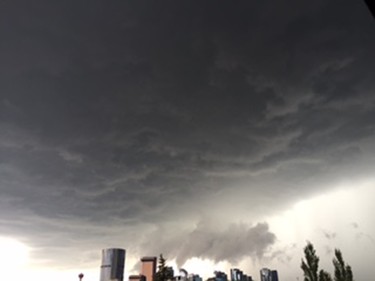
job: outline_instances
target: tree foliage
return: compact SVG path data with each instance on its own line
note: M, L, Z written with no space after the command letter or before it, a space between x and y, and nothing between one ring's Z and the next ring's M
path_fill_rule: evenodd
M301 263L301 267L304 273L304 281L319 281L318 276L319 258L316 254L316 252L312 244L313 243L308 242L307 246L304 248L305 260L302 259Z
M331 275L327 272L323 270L322 269L319 273L319 281L332 281Z
M332 281L331 275L327 272L323 270L319 270L319 258L316 254L316 252L312 244L313 243L308 242L304 250L305 259L302 259L301 265L304 275L304 281ZM335 248L335 258L333 259L334 271L334 281L353 281L353 275L351 267L344 262L341 251Z
M349 265L345 264L341 251L337 249L335 249L335 258L333 259L334 271L334 280L337 281L353 281L353 276L351 268Z
M172 280L174 276L174 273L173 268L166 265L166 260L161 253L159 257L158 271L156 272L155 281L165 281Z

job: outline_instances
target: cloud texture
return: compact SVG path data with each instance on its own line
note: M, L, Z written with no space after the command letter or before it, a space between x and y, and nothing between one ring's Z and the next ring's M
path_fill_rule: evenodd
M35 251L31 254L36 265L47 260L52 264L68 267L79 262L92 266L97 262L99 249L116 243L133 250L133 255L166 252L182 263L191 256L235 262L245 257L260 258L277 240L262 218L276 214L302 199L331 191L341 181L370 178L375 162L375 109L373 72L375 41L372 19L364 3L357 1L331 1L280 1L273 3L254 1L135 1L89 2L3 1L0 5L1 33L0 56L0 223L3 235L16 237L27 242ZM165 234L169 239L159 245L147 243L151 234L158 238ZM336 229L327 229L325 237L336 238ZM81 257L71 259L69 251L82 252ZM206 224L206 217L211 218L219 224Z

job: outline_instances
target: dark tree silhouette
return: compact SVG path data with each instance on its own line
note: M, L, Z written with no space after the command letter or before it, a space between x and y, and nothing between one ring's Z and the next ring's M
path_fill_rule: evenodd
M341 251L337 249L335 249L335 258L333 259L334 271L334 280L337 281L353 281L353 274L350 266L346 264L345 263L343 259Z
M301 263L301 267L304 273L304 281L318 281L318 276L319 258L316 254L316 252L313 246L309 241L307 245L304 249L305 259L305 260L302 259Z
M332 281L331 275L323 270L321 270L319 274L319 281Z
M332 279L329 273L324 271L325 270L320 270L319 274L318 275L319 265L319 258L316 254L316 252L312 243L308 242L307 246L304 248L305 260L302 259L301 263L301 267L304 273L304 281L332 281Z
M331 275L327 272L323 270L319 270L319 258L316 254L316 252L312 243L308 242L306 247L304 249L305 259L306 260L302 259L301 265L304 275L304 281L332 281ZM351 267L345 263L340 250L335 248L335 257L333 258L334 272L334 281L353 281L353 275Z
M159 257L158 271L156 272L155 281L165 281L172 280L174 276L174 273L173 268L166 265L166 260L161 253Z

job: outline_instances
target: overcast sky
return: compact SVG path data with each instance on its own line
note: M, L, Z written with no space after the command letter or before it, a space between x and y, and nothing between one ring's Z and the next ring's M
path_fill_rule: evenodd
M139 257L162 253L177 266L207 276L216 269L227 270L232 266L238 266L258 280L260 267L278 268L280 280L302 280L300 262L307 239L314 243L325 269L332 272L332 251L337 246L343 251L344 259L352 266L356 281L369 281L374 279L375 241L374 205L375 193L375 31L374 21L364 2L356 0L220 1L124 1L31 1L5 0L0 2L0 247L2 273L17 270L19 280L75 280L82 270L87 281L99 280L100 250L107 247L127 248L126 274L137 273ZM7 262L5 257L11 257L20 263Z

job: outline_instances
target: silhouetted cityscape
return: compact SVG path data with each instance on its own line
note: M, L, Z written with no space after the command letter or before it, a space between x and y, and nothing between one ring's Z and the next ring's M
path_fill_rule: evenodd
M125 260L126 250L116 248L102 249L102 255L100 275L100 281L124 281ZM129 281L161 281L156 279L157 271L156 272L158 258L154 256L141 257L141 268L139 274L129 276ZM244 273L240 268L231 268L229 278L225 272L219 271L214 271L212 276L205 280L207 281L254 281L253 277ZM180 268L178 274L174 273L173 268L167 267L172 273L173 277L164 279L164 281L203 281L203 278L197 274L189 273L184 269ZM266 268L262 268L260 271L260 281L279 281L277 270L273 270Z

